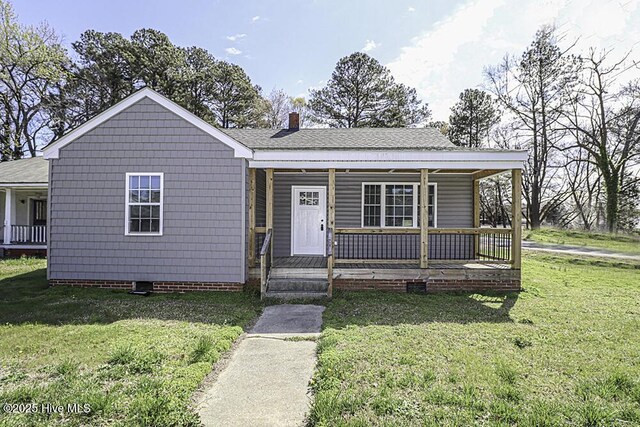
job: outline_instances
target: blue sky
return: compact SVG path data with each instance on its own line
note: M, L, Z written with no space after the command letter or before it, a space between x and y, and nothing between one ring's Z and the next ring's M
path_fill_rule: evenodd
M356 51L365 51L390 68L397 80L417 88L420 97L429 103L436 119L446 119L460 91L481 85L483 67L500 61L506 52L519 53L525 49L539 25L553 22L568 41L580 37L578 49L615 47L620 54L634 47L637 59L640 40L640 0L495 0L421 1L417 0L367 1L338 0L298 1L289 0L207 1L184 0L178 1L93 0L89 1L57 0L12 0L21 23L32 24L46 21L60 33L68 47L86 29L118 32L128 36L138 28L153 28L165 32L175 44L182 46L196 45L205 48L218 58L228 60L242 66L255 84L261 85L265 94L275 87L295 96L306 96L309 89L323 86L339 58Z

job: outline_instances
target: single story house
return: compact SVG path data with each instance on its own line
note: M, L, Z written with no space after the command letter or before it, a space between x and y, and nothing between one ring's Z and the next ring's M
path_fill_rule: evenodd
M441 290L519 290L520 280L521 210L513 208L513 228L480 228L479 180L500 173L511 174L513 207L521 206L521 170L527 155L525 151L457 148L435 128L299 129L297 114L291 114L288 129L218 129L149 88L140 90L47 146L43 157L49 161L48 213L44 218L37 212L45 202L46 182L30 182L24 191L2 182L9 208L5 209L5 245L16 243L13 226L39 227L43 219L48 247L48 278L51 285L89 286L127 289L151 285L155 291L217 290L241 290L247 285L259 286L263 295L278 295L288 292L330 296L334 289ZM12 162L14 167L31 163L40 167L41 159ZM21 223L6 220L12 208Z

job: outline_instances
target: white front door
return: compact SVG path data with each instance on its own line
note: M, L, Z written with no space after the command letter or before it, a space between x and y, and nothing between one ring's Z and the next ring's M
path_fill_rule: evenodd
M291 255L325 255L326 237L326 187L312 186L292 186L292 224Z

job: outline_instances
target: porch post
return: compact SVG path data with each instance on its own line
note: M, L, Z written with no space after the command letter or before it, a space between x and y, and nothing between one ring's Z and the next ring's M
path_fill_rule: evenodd
M4 244L11 244L11 235L12 213L13 209L12 208L13 201L12 200L12 188L5 188L5 204L4 227L4 237L3 235Z
M521 200L521 169L512 169L512 230L511 243L512 265L512 269L521 269L521 245L522 223Z
M256 213L256 172L255 168L249 168L249 223L248 266L251 268L255 267L256 243L255 235Z
M479 179L474 179L473 182L473 228L477 229L480 228L480 200ZM476 258L479 252L479 235L475 233L474 238L474 258Z
M428 169L423 168L420 172L420 227L420 268L428 268L428 193L429 195L428 186Z
M328 297L332 297L332 292L333 272L334 262L333 247L334 249L333 241L335 233L335 169L331 167L328 171L328 182L329 186L328 203L328 213L329 243L328 241L329 249L327 262L328 266Z
M266 171L266 227L267 233L270 229L272 232L272 243L273 241L274 234L273 227L273 218L274 180L274 172L273 168L267 168ZM273 262L273 250L271 250L271 262Z

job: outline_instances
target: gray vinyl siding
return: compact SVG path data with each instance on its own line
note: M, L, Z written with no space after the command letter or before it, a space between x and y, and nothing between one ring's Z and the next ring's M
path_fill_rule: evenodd
M244 159L235 159L230 148L149 99L144 99L90 131L62 149L59 158L51 161L50 178L50 205L49 278L56 279L174 281L211 282L242 282L245 276L243 230L246 220L242 205L247 196L243 166ZM125 176L127 172L164 172L163 236L125 236Z
M463 228L472 226L473 198L472 180L470 175L452 175L448 176L429 174L429 183L437 183L437 227L442 228ZM343 228L356 228L361 227L362 182L368 182L419 183L420 178L419 174L381 173L358 174L354 173L336 173L336 227Z
M473 197L472 178L468 175L438 175L430 174L429 181L437 184L437 227L442 228L463 228L472 226ZM362 182L400 182L415 183L419 182L419 174L381 173L338 173L336 175L336 228L361 228L361 218ZM317 174L276 173L274 180L274 256L291 256L291 187L295 185L328 186L327 173ZM364 246L372 247L373 239L385 240L396 239L394 243L404 249L393 255L402 258L417 258L419 249L419 236L406 235L389 237L383 236L370 236L371 241L359 241L361 248L342 248L353 257L366 257ZM435 258L439 247L438 237L433 236L433 243L430 249L430 255ZM257 179L258 194L264 185Z

